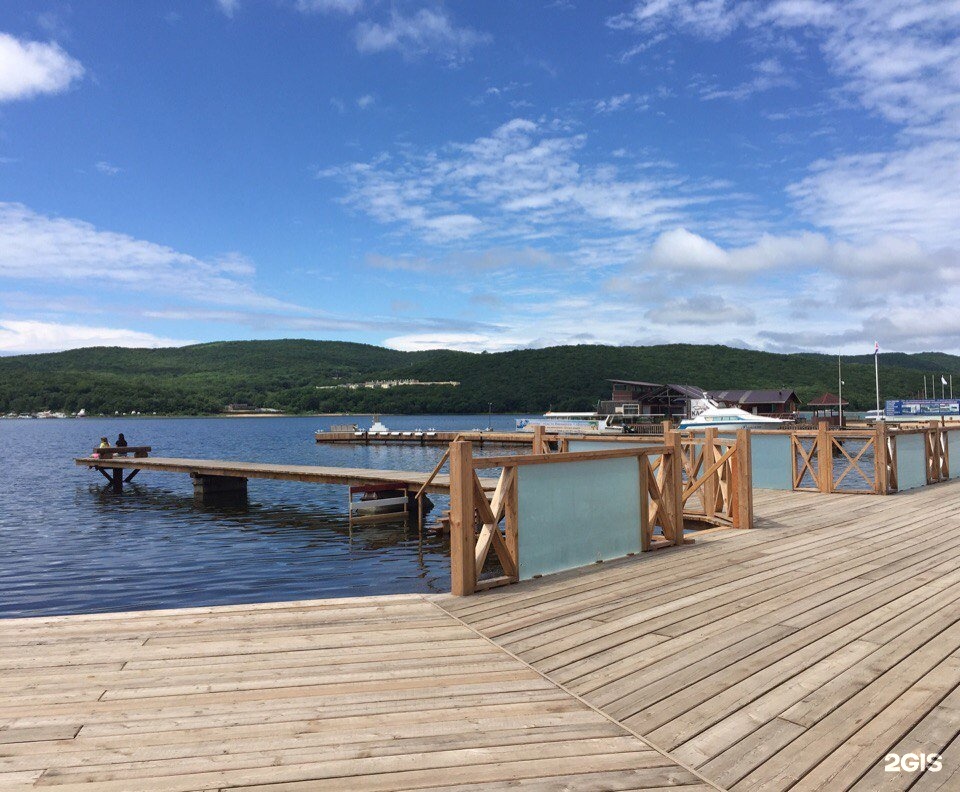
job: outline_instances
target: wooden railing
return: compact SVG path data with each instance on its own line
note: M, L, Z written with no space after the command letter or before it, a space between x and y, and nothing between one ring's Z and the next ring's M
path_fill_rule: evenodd
M681 450L686 481L683 490L683 512L686 519L726 527L751 527L753 523L753 510L751 458L749 432L741 429L733 436L720 436L716 428L708 428L703 434L685 433L681 441Z
M868 429L837 429L822 420L815 430L764 430L756 433L762 435L788 435L790 439L792 488L796 491L855 494L888 494L906 488L942 482L950 478L950 435L960 438L960 426L940 423L898 425L880 422ZM908 448L903 447L911 437L920 438ZM909 472L911 481L901 481Z
M637 465L635 477L626 486L638 495L625 494L631 509L624 508L622 518L630 523L639 514L639 526L620 525L621 534L635 530L636 549L643 551L692 542L684 536L685 519L721 527L753 527L753 506L748 432L740 431L735 439L718 437L714 430L701 437L685 437L675 431L665 433L663 444L598 450L546 453L546 446L541 446L542 453L474 458L471 442L456 441L449 446L450 490L451 589L456 596L514 582L525 576L520 540L524 519L536 519L528 510L521 514L522 469L529 466L586 463L635 458ZM591 482L599 484L604 469L588 465L575 468L579 483L589 490ZM490 500L484 490L476 471L501 468L500 478ZM567 526L559 526L546 541L564 542L571 539ZM598 523L591 519L585 530Z

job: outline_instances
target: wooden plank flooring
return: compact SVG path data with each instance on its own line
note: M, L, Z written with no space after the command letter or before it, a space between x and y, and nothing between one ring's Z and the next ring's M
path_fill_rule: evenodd
M420 596L390 597L0 621L0 789L99 790L121 792L216 790L300 790L501 789L507 784L524 789L667 789L701 792L712 788L620 725L587 706Z
M442 597L443 608L722 788L733 790L960 789L960 481L887 497L760 492L756 494L757 529L701 536L696 545L596 566L466 598ZM885 772L883 758L888 752L944 754L940 773Z
M0 790L39 789L129 792L215 790L503 790L788 790L960 790L960 481L888 497L759 492L756 497L757 529L702 534L695 545L658 551L463 598L399 596L0 621ZM943 754L940 773L884 772L888 752Z

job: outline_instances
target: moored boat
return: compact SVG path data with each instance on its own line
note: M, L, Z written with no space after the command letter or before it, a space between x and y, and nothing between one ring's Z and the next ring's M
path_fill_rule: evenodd
M749 429L759 429L764 428L773 429L778 428L787 422L782 419L756 415L739 408L727 408L713 407L704 410L693 418L683 420L679 425L680 430L695 430L713 428L731 430L744 428Z
M609 423L609 416L604 416L591 412L555 412L551 411L544 414L543 418L517 419L516 424L517 430L532 432L538 426L544 427L545 431L556 434L573 433L623 434L623 426L614 426Z

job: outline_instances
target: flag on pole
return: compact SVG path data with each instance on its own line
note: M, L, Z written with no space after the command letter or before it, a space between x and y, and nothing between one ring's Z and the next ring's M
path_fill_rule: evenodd
M944 375L941 376L941 381L942 385L946 386L948 383Z
M879 345L877 341L875 341L875 355L878 355L879 351Z

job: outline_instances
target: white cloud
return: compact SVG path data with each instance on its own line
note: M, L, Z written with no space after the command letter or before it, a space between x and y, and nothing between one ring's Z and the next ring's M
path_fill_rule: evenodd
M721 281L730 276L763 273L780 275L816 272L843 278L847 288L853 290L859 282L874 286L882 280L888 289L895 287L900 291L931 289L935 292L952 283L960 283L960 251L948 249L932 250L909 238L885 235L857 244L829 239L822 234L807 232L791 235L761 235L757 241L747 246L725 248L682 227L661 234L640 262L643 271L680 272L697 272L702 277L713 277Z
M383 24L366 21L361 23L356 30L356 43L359 53L369 53L395 50L407 57L417 57L428 54L432 54L451 65L457 65L467 59L474 48L491 40L489 35L469 28L456 26L443 8L433 9L424 8L409 16L405 16L394 8L391 12L389 22Z
M121 168L106 161L99 161L95 163L95 168L101 173L105 175L112 176L116 175L122 172Z
M718 199L718 190L692 183L675 174L660 175L657 168L646 168L642 176L623 176L619 169L634 164L625 160L613 164L581 164L578 154L586 142L585 136L556 131L554 125L518 118L499 126L490 135L421 154L407 152L402 158L379 157L375 160L324 170L318 176L340 178L349 186L345 202L365 212L380 222L400 225L431 242L443 243L472 239L482 234L489 244L499 245L506 239L519 247L536 238L581 236L592 239L604 233L649 232L683 221L692 207Z
M55 94L65 91L75 80L79 80L84 74L84 68L81 63L66 53L58 44L21 40L0 31L0 102L29 98L42 94Z
M376 101L374 96L369 94L364 95L359 97L356 102L359 109L364 110L372 106Z
M664 35L665 30L675 30L716 41L740 29L756 35L759 42L772 28L788 35L793 33L806 34L818 45L829 67L865 107L894 122L913 128L934 129L954 135L960 120L960 47L956 47L960 24L960 5L954 2L932 2L928 0L778 0L769 3L716 0L639 0L630 12L610 18L607 24L617 29L633 30L644 36Z
M957 244L960 213L960 141L939 140L889 152L847 155L814 163L808 176L787 187L803 215L812 222L852 239L863 240L886 234L909 236L933 247Z
M487 352L505 351L526 346L528 342L521 338L497 333L459 333L439 332L402 335L388 338L383 342L386 347L406 351L421 351L437 349L451 349L470 352Z
M359 12L364 7L364 0L297 0L296 5L297 10L306 13L341 13L349 15Z
M784 68L777 58L767 58L758 63L753 67L756 74L754 78L730 89L709 88L704 90L702 95L705 100L712 100L726 98L737 100L743 100L757 93L766 91L779 87L790 87L796 84L792 77L785 73Z
M303 309L260 294L249 283L255 273L253 265L239 254L228 254L214 259L201 259L159 244L137 239L121 233L101 230L81 220L53 217L37 213L22 204L0 202L0 277L39 280L61 283L88 281L95 282L109 281L111 285L146 291L179 295L194 301L289 310Z
M221 12L229 18L233 18L240 7L240 0L216 0L218 6Z
M677 298L666 301L646 311L646 318L655 323L668 326L681 325L708 326L714 327L726 325L750 325L756 323L756 315L753 310L746 306L733 304L721 296L711 294Z
M162 337L143 332L116 328L5 319L0 318L0 354L20 354L46 352L94 346L111 346L149 348L180 346L195 343L195 341Z
M641 110L646 109L649 105L649 98L645 95L636 95L628 92L597 101L594 106L595 112L603 114L615 112L630 107Z

